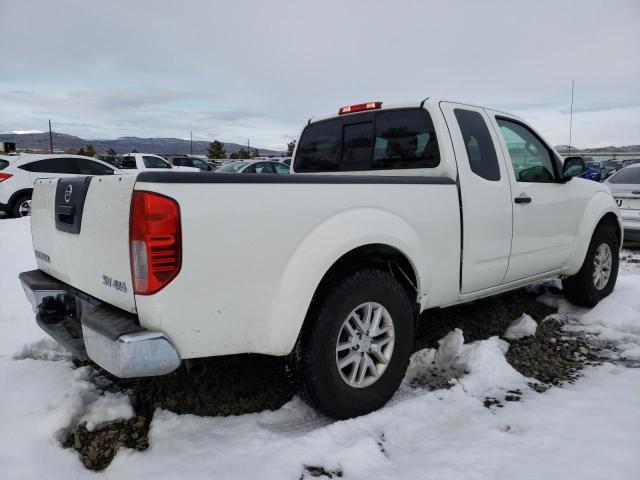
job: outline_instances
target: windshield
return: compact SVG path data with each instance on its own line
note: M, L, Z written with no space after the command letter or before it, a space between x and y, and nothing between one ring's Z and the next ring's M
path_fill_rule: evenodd
M245 166L247 165L247 162L232 162L234 163L227 164L221 167L217 170L215 171L219 172L222 172L233 173L237 172Z
M0 170L2 170L6 168L9 164L10 163L6 160L0 159Z
M628 167L618 171L607 180L609 183L620 184L640 184L640 167Z

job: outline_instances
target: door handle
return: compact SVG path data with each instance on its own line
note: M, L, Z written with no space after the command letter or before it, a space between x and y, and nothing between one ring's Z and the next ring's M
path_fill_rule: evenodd
M529 197L524 195L520 195L522 196L516 197L514 199L514 203L518 204L522 204L531 203L532 201L533 200Z

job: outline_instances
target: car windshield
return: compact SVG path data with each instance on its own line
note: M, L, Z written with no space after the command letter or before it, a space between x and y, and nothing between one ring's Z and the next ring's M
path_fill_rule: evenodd
M218 172L229 173L233 173L237 172L245 166L247 165L247 162L232 162L234 163L227 164L221 167L216 171Z
M608 183L621 184L640 184L640 167L628 167L620 170L608 179Z
M9 161L1 159L0 160L0 170L2 170L6 168L9 164Z

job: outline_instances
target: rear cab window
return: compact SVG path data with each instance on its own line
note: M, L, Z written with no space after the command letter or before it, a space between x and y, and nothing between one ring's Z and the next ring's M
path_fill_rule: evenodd
M412 169L437 167L440 163L440 154L434 126L429 114L424 108L403 108L353 114L312 123L303 131L294 161L294 171L302 173Z

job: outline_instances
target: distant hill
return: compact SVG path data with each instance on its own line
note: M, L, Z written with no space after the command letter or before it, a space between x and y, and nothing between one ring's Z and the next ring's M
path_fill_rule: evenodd
M613 146L600 147L596 148L588 148L580 149L576 147L572 146L564 145L559 145L554 147L560 154L568 153L570 148L571 153L580 154L585 154L602 152L621 153L633 153L640 152L640 145L633 145L617 147Z
M174 138L154 138L122 137L112 140L91 140L61 133L53 132L53 145L55 150L62 150L86 148L88 144L92 144L98 154L106 153L108 149L112 148L119 154L127 153L134 150L147 153L165 153L190 154L190 141ZM30 133L28 134L0 134L0 141L14 142L17 148L48 152L49 146L49 133ZM206 155L209 142L205 141L193 141L193 155ZM223 143L227 153L235 153L245 146L234 143ZM261 155L282 155L286 152L261 148L257 148Z

